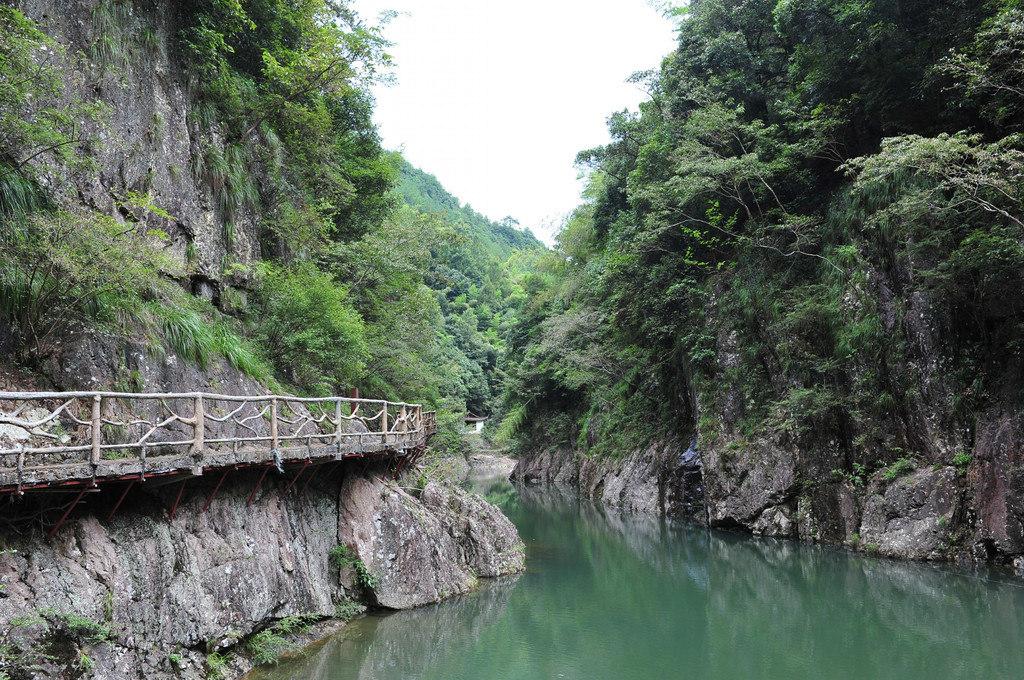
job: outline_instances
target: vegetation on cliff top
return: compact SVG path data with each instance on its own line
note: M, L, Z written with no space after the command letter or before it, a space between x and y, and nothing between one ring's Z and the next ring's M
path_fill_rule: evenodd
M501 389L500 359L506 334L526 296L517 281L531 266L531 257L519 253L541 247L530 233L486 220L446 192L435 179L382 149L373 122L369 84L388 75L390 60L380 28L366 25L346 4L321 0L296 4L266 0L190 1L183 8L173 53L182 55L190 95L188 125L193 141L191 175L209 194L226 251L221 264L221 311L185 290L196 269L194 246L182 260L160 254L175 218L156 206L145 185L113 197L113 209L103 213L70 200L80 172L93 170L98 147L128 142L103 131L105 107L100 96L82 97L66 74L77 71L116 89L116 73L126 62L127 23L117 20L124 3L102 3L94 14L95 47L88 56L68 53L60 36L47 36L17 9L0 5L0 273L0 345L26 367L41 369L69 330L87 326L146 340L155 356L169 349L202 365L219 355L258 380L275 379L304 393L344 392L353 386L374 397L420 400L455 411L492 412ZM256 216L261 260L244 262L237 254L237 224Z
M971 440L974 413L999 398L1018 403L1024 330L1024 167L1022 73L1024 10L1015 0L876 3L829 0L694 0L678 11L679 46L657 69L634 76L651 95L637 113L621 111L609 117L610 145L579 153L578 162L589 173L586 199L559 233L555 249L523 284L531 296L510 336L504 433L525 450L561 443L613 453L641 445L656 436L700 437L710 445L723 427L740 439L763 431L818 439L840 456L823 464L839 470L875 469L893 462L900 450L928 450L913 429L899 426L928 385L930 369L907 359L919 341L914 329L924 310L941 328L942 345L927 350L942 371L954 420L943 426Z

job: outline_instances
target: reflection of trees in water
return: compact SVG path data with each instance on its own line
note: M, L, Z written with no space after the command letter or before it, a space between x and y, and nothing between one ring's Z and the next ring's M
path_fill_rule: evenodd
M482 632L496 623L504 612L519 576L484 581L473 593L433 606L395 613L379 619L376 627L375 638L369 648L358 677L362 680L387 680L404 677L420 677L443 656L460 654L479 640Z
M477 642L482 632L496 623L502 616L519 576L484 580L473 593L423 608L367 617L352 622L347 628L296 657L282 661L278 667L264 670L251 676L251 680L282 680L286 679L321 680L387 680L422 677L429 667L445 655L458 654Z
M489 502L501 508L516 501L518 495L516 490L503 474L492 474L488 475L478 475L469 477L464 485L468 491L480 495Z
M558 517L560 522L569 522L575 527L573 533L586 537L581 546L585 555L610 554L621 553L613 560L612 569L617 563L633 574L639 565L663 577L672 577L689 581L702 590L707 587L706 561L708 534L702 527L694 526L652 515L625 512L583 499L571 491L524 486L519 488L520 502L532 513L540 511L545 518ZM558 524L549 524L542 520L538 528L556 533L552 540L563 541ZM524 539L529 543L530 539L524 534Z
M571 515L579 511L581 500L578 494L555 485L547 486L518 485L514 487L517 492L517 504L530 509L535 512L539 511L549 515L558 516Z
M929 565L878 560L784 540L761 539L714 533L710 542L708 628L712 676L754 677L763 674L756 661L774 657L776 677L812 677L811 660L828 660L828 678L900 677L976 678L982 668L989 678L1017 678L1024 665L1024 648L1021 644L1024 591L1020 582L984 582L971 575Z
M609 616L628 630L633 611L646 612L636 626L673 627L675 635L665 637L665 644L683 647L690 671L705 668L708 677L913 677L972 678L985 668L996 677L1017 678L1024 663L1024 584L1017 580L990 583L948 568L875 559L787 540L762 539L669 522L659 518L622 513L562 494L546 496L546 490L523 488L521 504L544 509L537 519L524 510L527 528L520 530L530 545L560 545L560 562L577 558L575 581L589 581L594 596L593 617ZM530 608L544 609L544 597L560 597L555 586L547 593L526 589L517 595L534 601ZM668 608L687 612L684 616L662 615ZM549 625L549 635L559 635L558 625ZM813 663L828 663L829 669L813 668ZM546 626L542 616L530 625ZM556 525L568 522L569 532Z
M987 581L944 568L879 560L787 540L759 539L609 510L567 494L528 487L502 505L528 544L527 572L518 581L483 582L478 593L436 606L358 622L324 647L327 651L273 677L378 680L404 678L485 680L496 677L644 678L682 675L703 678L820 678L1018 678L1024 665L1024 585L1019 580Z

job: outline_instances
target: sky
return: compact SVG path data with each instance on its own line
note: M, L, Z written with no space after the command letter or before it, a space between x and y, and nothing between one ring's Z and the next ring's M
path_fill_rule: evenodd
M401 13L384 28L384 35L395 44L389 51L395 62L396 85L375 87L375 117L385 148L400 150L410 163L437 177L448 191L494 221L510 215L548 244L566 216L579 203L582 186L574 162L577 152L608 143L606 117L625 108L633 110L647 97L640 87L624 82L633 72L656 68L675 45L674 25L641 0L354 0L349 4L371 25L385 8Z

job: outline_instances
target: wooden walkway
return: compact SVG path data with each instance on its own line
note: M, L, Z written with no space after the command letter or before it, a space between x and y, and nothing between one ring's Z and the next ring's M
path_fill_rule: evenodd
M174 393L152 394L100 392L0 393L0 497L33 492L88 489L105 482L140 482L156 478L183 480L216 470L228 471L248 467L277 468L280 472L302 466L292 485L309 466L356 457L397 459L398 469L415 460L436 428L435 413L423 411L422 405L343 397L305 398L281 395L228 395L208 393Z

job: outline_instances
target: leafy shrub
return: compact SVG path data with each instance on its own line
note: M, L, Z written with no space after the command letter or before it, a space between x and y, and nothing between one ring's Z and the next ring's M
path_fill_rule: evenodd
M884 479L891 481L912 471L916 468L916 464L913 455L909 455L900 458L885 469L882 475Z
M957 452L952 461L953 466L955 467L960 475L966 474L967 469L972 461L971 455L965 451Z
M146 304L144 310L150 320L158 326L160 334L181 358L195 363L205 368L216 356L224 357L233 367L258 380L264 380L270 372L249 341L231 327L231 323L220 315L208 302L178 293L169 299L156 300Z
M285 617L278 621L274 626L275 631L282 634L295 634L307 632L320 617L315 614L305 614L301 615Z
M340 390L355 382L368 357L366 347L362 320L349 299L346 289L310 263L298 263L287 268L266 263L262 270L255 302L256 314L252 315L253 335L281 376L287 376L298 386L310 392L321 393Z
M447 400L437 409L437 431L431 438L430 443L431 449L435 452L464 454L469 451L469 445L465 437L464 410L451 400Z
M48 354L56 331L75 318L97 318L103 315L109 303L121 310L160 285L158 271L174 271L174 267L150 245L150 238L163 238L162 232L142 228L137 224L125 224L109 216L96 213L61 212L38 213L12 229L0 248L0 315L16 328L19 335L22 360L43 360ZM141 217L150 213L163 217L149 202L147 197L134 196L120 204L123 209Z
M227 671L227 665L233 656L229 653L223 654L216 652L212 652L206 656L207 675L206 676L208 680L220 680L226 677Z
M109 641L113 639L113 633L106 627L101 624L74 614L60 612L50 609L40 611L41 616L49 623L53 630L60 631L78 643L89 642L96 643Z
M362 608L359 603L349 599L345 599L335 605L335 618L340 619L347 622L353 619L362 612Z
M280 635L272 628L268 628L253 635L246 641L246 648L251 654L253 661L256 665L276 664L282 654L296 647L296 643L287 640Z
M250 637L246 643L246 648L250 653L254 662L258 665L277 663L281 655L298 647L298 643L282 636L303 633L309 630L313 622L319 619L319 615L313 613L282 618L271 627L263 630ZM210 654L207 658L208 666L210 661Z
M348 547L340 544L330 551L329 556L332 563L340 571L347 567L351 567L355 569L356 575L356 582L365 587L371 589L376 588L379 584L379 577L371 572L353 550Z

